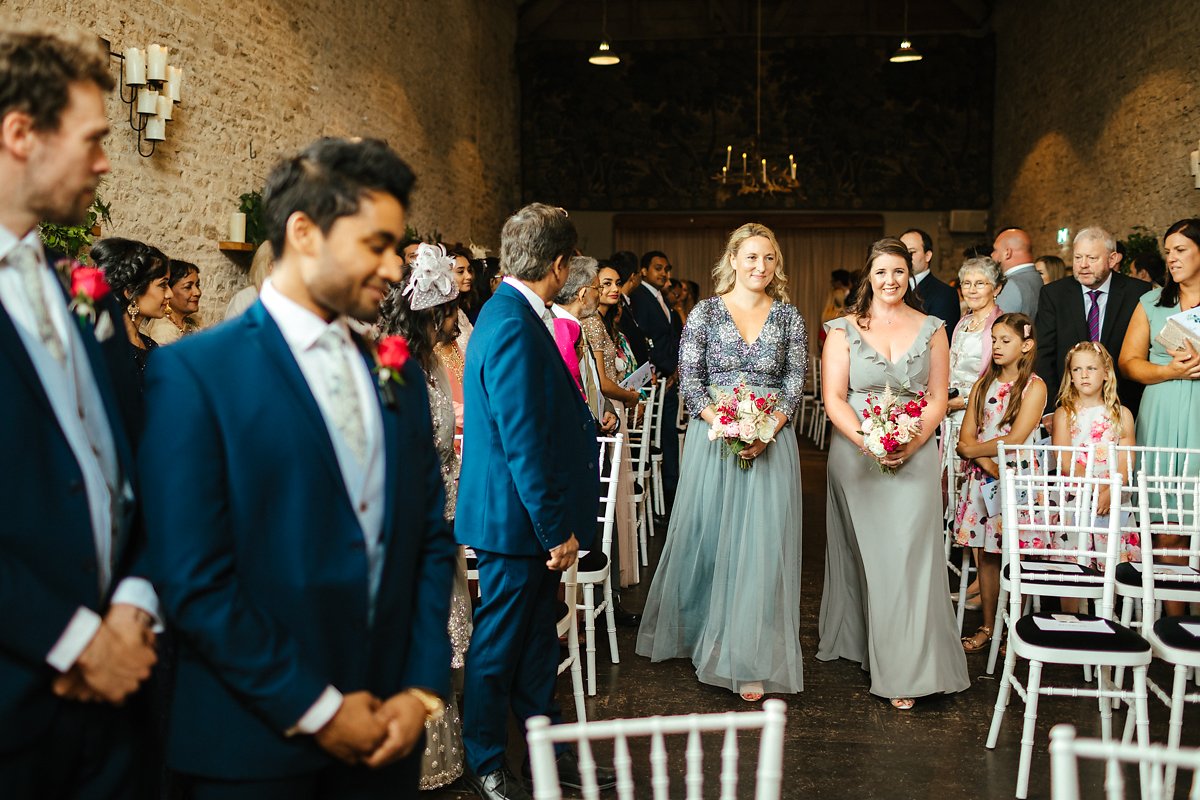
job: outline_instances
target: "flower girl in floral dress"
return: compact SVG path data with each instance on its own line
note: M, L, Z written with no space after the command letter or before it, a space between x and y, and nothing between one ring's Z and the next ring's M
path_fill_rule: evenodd
M999 316L993 324L991 364L971 389L957 447L958 454L969 462L960 503L956 513L956 541L960 546L973 548L978 569L983 625L972 635L961 640L967 653L983 651L992 637L999 594L1001 554L1003 549L1001 518L989 516L984 500L984 486L999 478L998 444L1028 444L1032 442L1047 400L1046 384L1033 371L1037 348L1034 328L1030 317L1018 312Z
M1086 341L1077 344L1068 352L1053 425L1053 445L1077 447L1078 452L1071 465L1071 475L1083 474L1087 461L1087 448L1094 448L1093 476L1103 478L1109 476L1111 470L1109 444L1135 445L1135 425L1132 413L1120 404L1117 394L1117 378L1111 356L1103 345L1097 342ZM1140 559L1138 534L1134 532L1124 532L1119 555L1123 561ZM1108 487L1103 486L1096 500L1096 513L1101 516L1109 514L1112 502ZM1127 478L1130 474L1127 455L1121 455L1118 465L1119 472ZM1095 548L1103 548L1104 541L1094 542Z

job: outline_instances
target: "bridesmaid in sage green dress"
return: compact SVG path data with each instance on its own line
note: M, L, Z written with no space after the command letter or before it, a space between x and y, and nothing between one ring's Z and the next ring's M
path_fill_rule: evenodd
M821 607L818 660L845 658L860 663L871 675L871 693L888 698L898 710L912 709L916 698L965 690L970 682L950 598L942 544L942 514L938 452L932 438L946 410L949 360L946 336L937 334L943 321L922 313L910 285L911 258L904 243L888 237L873 244L855 302L845 316L825 324L828 334L823 351L823 399L836 432L830 447L827 470L827 540L825 584ZM922 431L898 452L877 458L863 452L862 415L869 394L882 395L887 388L909 400L925 391L928 404L922 414ZM896 471L885 475L880 466Z

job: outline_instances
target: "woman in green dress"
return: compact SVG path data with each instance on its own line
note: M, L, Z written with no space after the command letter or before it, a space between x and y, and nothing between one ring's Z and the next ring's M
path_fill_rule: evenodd
M1200 306L1200 218L1182 219L1168 228L1164 238L1168 271L1162 288L1154 289L1142 296L1132 316L1119 359L1119 368L1124 374L1146 386L1136 422L1136 440L1141 446L1200 449L1200 379L1200 353L1187 342L1182 349L1171 351L1155 340L1170 316ZM1183 546L1182 537L1157 537L1156 546L1167 547ZM1170 616L1186 613L1183 603L1168 603L1166 611ZM1192 458L1187 461L1189 474L1200 474L1200 459Z

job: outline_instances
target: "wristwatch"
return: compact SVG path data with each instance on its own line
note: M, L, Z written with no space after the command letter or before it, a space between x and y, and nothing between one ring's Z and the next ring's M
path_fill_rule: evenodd
M427 722L439 722L445 714L445 703L436 695L423 689L413 687L409 687L406 691L418 700L425 708L426 714L425 718Z

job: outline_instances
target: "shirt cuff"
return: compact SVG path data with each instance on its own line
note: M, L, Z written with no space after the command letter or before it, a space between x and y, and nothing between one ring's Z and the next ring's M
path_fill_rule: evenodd
M109 604L127 604L132 605L144 611L154 619L150 630L157 634L164 630L160 603L152 584L144 578L132 577L127 577L119 583Z
M85 607L79 607L46 658L47 663L61 673L69 671L92 640L101 626L101 617L95 612Z
M321 730L339 711L343 701L343 694L330 684L323 692L316 701L292 728L285 732L285 736L294 736L298 734L312 735Z

